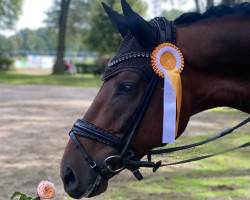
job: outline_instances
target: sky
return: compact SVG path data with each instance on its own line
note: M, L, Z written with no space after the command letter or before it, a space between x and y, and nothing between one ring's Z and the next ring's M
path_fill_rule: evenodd
M22 13L20 16L15 28L15 30L10 31L1 31L0 29L0 33L6 35L7 37L13 35L20 30L25 28L34 29L32 30L42 27L46 25L42 22L46 19L46 15L45 12L52 6L53 0L24 0L22 9ZM153 9L152 2L159 1L165 2L164 1L164 0L143 0L147 2L148 6L147 18L151 18L154 17L153 12L152 14ZM194 0L187 0L188 3L181 9L185 10L189 10L194 9ZM163 3L164 9L166 6L166 9L177 8L181 6L176 3L172 6L166 3ZM175 3L176 1L171 0Z

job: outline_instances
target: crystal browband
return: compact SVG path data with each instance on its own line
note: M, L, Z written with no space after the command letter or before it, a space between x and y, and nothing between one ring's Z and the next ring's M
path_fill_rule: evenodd
M131 52L133 53L128 53L121 56L120 57L111 59L108 63L108 67L111 67L126 60L128 60L134 58L142 57L143 59L143 57L147 58L151 58L152 53L150 52Z

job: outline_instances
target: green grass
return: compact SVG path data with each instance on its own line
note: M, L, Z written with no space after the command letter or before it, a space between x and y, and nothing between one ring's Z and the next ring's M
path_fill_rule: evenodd
M208 111L215 113L243 113L240 111L232 108L226 107L219 107L211 109Z
M134 180L126 182L115 182L109 186L109 191L103 194L97 199L112 200L142 200L151 199L164 200L168 199L183 200L208 200L249 199L250 195L250 147L203 160L178 166L164 167L160 169L155 173L153 173L148 169L142 169L141 171L145 178L141 181ZM171 162L220 151L230 148L238 146L250 140L249 134L238 133L236 132L232 134L204 146L193 149L181 151L170 154L167 156L159 156L153 160L161 159L165 162ZM209 136L190 136L186 137L184 136L177 140L178 145L182 145L203 140ZM66 199L71 200L71 198Z
M111 189L110 200L133 200L156 199L186 199L190 200L215 199L238 199L236 198L247 199L250 195L250 148L243 149L228 153L204 160L172 167L168 167L162 168L154 174L151 174L151 171L147 169L142 171L145 175L145 179L139 182L133 181L121 187L113 188ZM171 154L168 156L160 156L154 160L161 159L167 162L171 162L220 151L237 146L250 140L249 135L245 134L236 133L211 144L207 144L202 147L186 151L182 151ZM178 139L179 145L193 142L197 142L204 139L204 136L189 137L191 136Z
M0 72L0 83L4 83L23 84L37 84L54 85L73 86L94 87L100 87L102 83L101 79L98 75L98 77L93 77L95 76L91 74L77 75L28 75L20 74L13 72Z

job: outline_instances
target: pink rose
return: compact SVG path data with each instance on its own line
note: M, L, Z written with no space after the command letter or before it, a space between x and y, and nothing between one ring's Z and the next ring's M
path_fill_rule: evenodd
M38 186L37 191L37 195L42 199L48 200L53 198L55 195L55 187L53 183L46 181L41 181L39 185Z

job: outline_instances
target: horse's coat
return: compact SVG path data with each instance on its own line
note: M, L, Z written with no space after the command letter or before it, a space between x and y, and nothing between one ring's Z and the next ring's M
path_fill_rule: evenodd
M197 14L185 14L175 21L177 25L177 41L176 46L180 49L184 56L185 60L185 67L181 75L182 80L183 94L182 104L178 134L178 138L183 133L191 116L197 113L214 107L223 106L228 106L250 113L250 16L250 3L246 3L233 9L226 7L217 7L211 8L208 12L203 15ZM113 134L118 137L121 137L140 102L148 85L147 79L151 72L146 75L142 72L148 70L143 67L149 67L147 63L138 59L138 62L130 63L123 63L124 67L131 66L126 70L120 66L116 73L108 76L92 104L83 119ZM61 166L61 175L64 182L65 189L71 197L79 198L84 195L88 197L97 195L106 190L107 186L107 180L98 179L97 175L91 170L84 160L72 141L70 139L65 151ZM155 93L138 132L131 145L137 149L139 155L143 156L153 148L161 146L162 128L162 95L163 81L160 81L156 89ZM155 32L143 19L130 13L133 11L125 9L124 12L125 18L118 14L114 14L117 20L112 19L112 23L120 23L117 27L126 40L127 34L132 34L133 37L139 41L140 48L148 50L152 50L155 43ZM111 155L116 155L120 152L107 145L85 138L79 138L79 140L84 148L95 161L98 165L102 166L105 158ZM134 70L133 65L140 65L137 69L142 68L142 71ZM134 46L129 46L128 48L131 52ZM110 173L108 179L115 175Z

